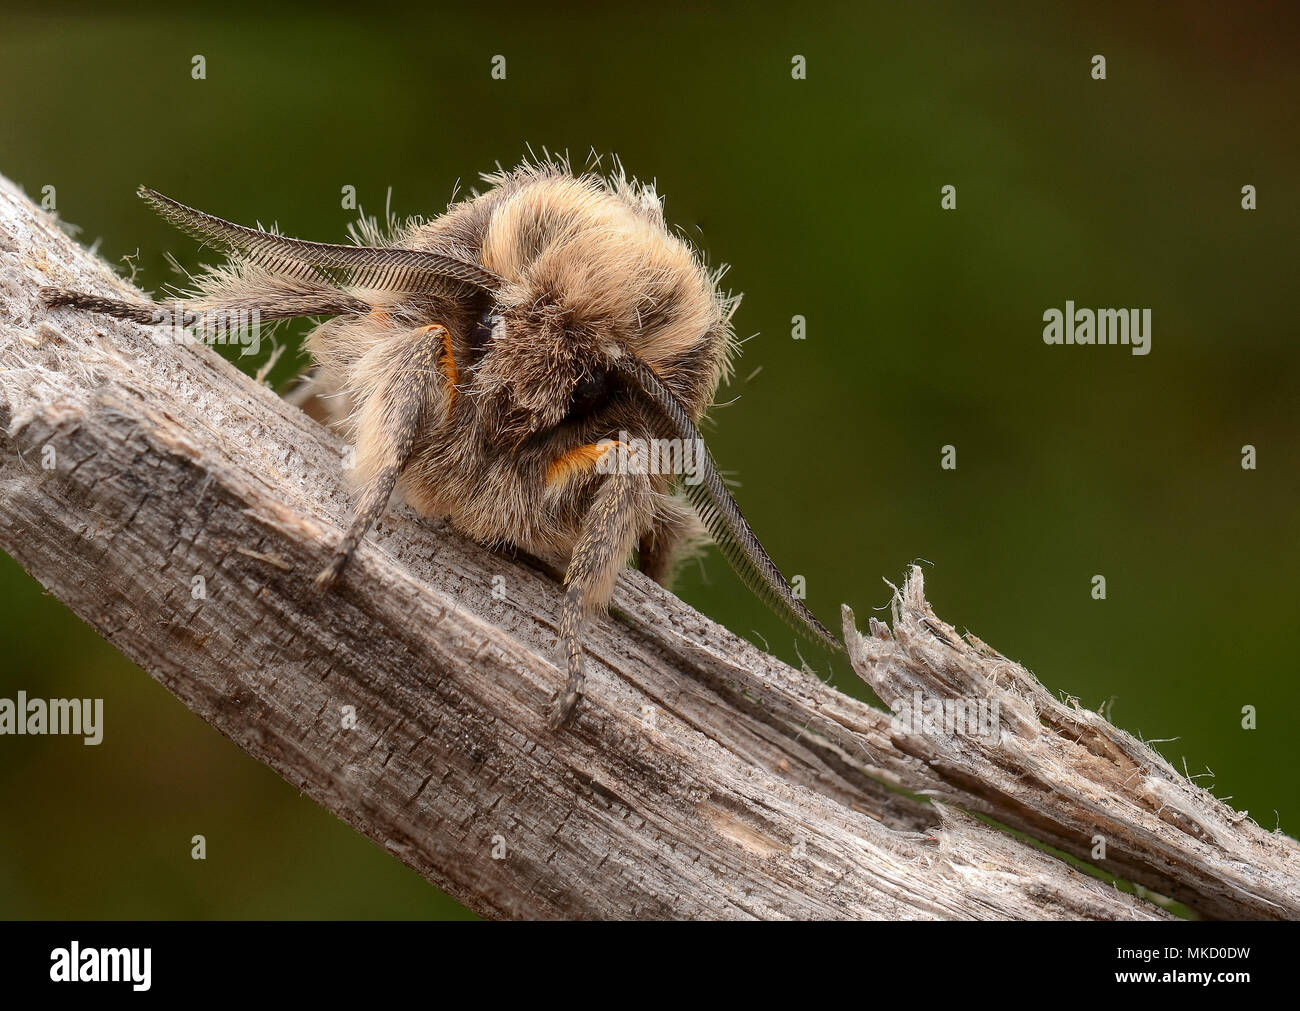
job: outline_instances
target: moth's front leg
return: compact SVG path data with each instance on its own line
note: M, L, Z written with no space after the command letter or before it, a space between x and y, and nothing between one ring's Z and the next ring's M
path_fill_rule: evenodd
M552 713L551 728L557 731L570 721L583 695L585 676L582 638L589 613L608 604L618 572L626 563L640 528L644 524L649 488L645 478L634 474L614 473L606 476L584 519L581 533L570 558L565 579L566 591L562 609L559 638L567 656L568 682Z
M449 333L442 324L432 324L412 332L376 352L371 363L363 359L357 368L361 404L358 421L356 470L360 479L360 494L352 520L331 561L316 577L317 587L323 591L332 587L372 523L381 515L412 452L417 435L429 415L431 406L444 399L448 406L455 395L456 369L451 355Z

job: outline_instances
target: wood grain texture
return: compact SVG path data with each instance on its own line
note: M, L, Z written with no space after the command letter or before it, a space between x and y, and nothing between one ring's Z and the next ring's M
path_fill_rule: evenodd
M929 795L977 810L1087 861L1103 840L1107 858L1091 861L1116 874L1180 900L1209 917L1294 918L1300 915L1300 849L1290 836L1267 831L1179 773L1151 748L1071 699L1062 701L1047 691L1030 672L970 634L964 636L935 615L925 599L921 570L915 567L893 601L891 627L871 618L867 637L857 632L851 610L843 608L845 633L855 671L886 701L919 697L997 703L999 735L897 734L894 743L938 772L945 786Z
M547 730L547 707L565 680L556 640L562 593L552 577L527 562L481 550L444 525L392 507L330 595L317 596L311 584L346 525L350 502L339 439L205 347L158 343L147 326L42 307L35 292L44 283L128 298L138 294L0 178L0 544L48 589L208 723L435 884L486 916L596 918L1167 918L1160 906L1120 891L967 812L989 813L1075 853L1106 813L1105 828L1138 848L1122 857L1124 870L1214 915L1295 915L1295 842L1268 835L1188 783L1161 781L1187 819L1215 835L1209 843L1175 825L1162 835L1147 802L1103 791L1127 789L1125 777L1083 768L1075 794L1015 781L1027 767L1057 772L1084 725L1095 762L1145 762L1141 753L1104 751L1116 730L1046 706L1040 732L1009 728L1012 756L911 740L891 729L889 717L758 651L631 570L619 578L614 615L592 622L587 700L570 731ZM981 678L1020 701L1040 687L1020 676L993 677L987 665L1011 662L957 647L942 663L971 666L926 682L916 671L934 660L933 646L908 622L922 605L918 580L901 596L898 639L874 624L870 639L852 641L859 670L881 692L922 680L928 691ZM342 707L355 706L357 726L343 728ZM193 577L203 576L206 598L192 598Z

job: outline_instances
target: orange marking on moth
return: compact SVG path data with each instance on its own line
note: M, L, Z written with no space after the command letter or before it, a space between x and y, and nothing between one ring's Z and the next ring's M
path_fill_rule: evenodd
M595 466L607 451L623 444L614 440L599 444L591 444L580 446L561 455L549 464L546 475L546 485L565 482L575 475Z
M373 321L383 324L387 324L390 320L388 312L381 309L375 308L370 311L368 318Z

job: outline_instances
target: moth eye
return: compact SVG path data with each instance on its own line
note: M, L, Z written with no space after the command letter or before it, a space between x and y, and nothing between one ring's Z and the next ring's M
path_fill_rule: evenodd
M484 353L490 343L505 336L505 318L489 309L476 320L470 328L469 337L469 345L476 356Z
M576 385L571 395L567 414L568 418L581 418L591 413L608 399L613 387L611 375L606 369L600 369L582 377Z

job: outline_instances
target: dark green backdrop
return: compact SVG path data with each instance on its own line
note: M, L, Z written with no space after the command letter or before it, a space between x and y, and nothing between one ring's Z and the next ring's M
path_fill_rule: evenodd
M929 594L942 615L1032 668L1051 689L1072 694L1158 744L1168 758L1269 828L1300 829L1297 747L1297 577L1296 50L1295 15L1247 5L1190 5L1141 14L1125 3L1002 7L947 4L570 8L542 14L534 4L386 11L374 4L280 16L228 7L208 18L171 6L126 17L94 8L5 13L0 42L0 169L36 196L55 185L58 213L113 262L138 250L138 280L148 289L170 281L164 251L194 266L196 247L152 217L133 192L142 181L220 215L326 241L344 238L341 187L354 185L366 209L428 214L444 207L455 183L536 148L619 153L632 173L657 179L669 211L746 294L736 324L749 341L727 400L711 437L719 464L744 480L736 495L782 568L806 576L811 607L830 624L845 600L865 619L912 560L926 559ZM0 695L103 696L107 739L95 750L67 738L0 738L0 917L442 917L468 914L224 740L101 641L7 558L0 558ZM1084 307L1151 307L1153 351L1043 345L1042 312L1069 299ZM698 608L793 659L792 640L712 557L678 588ZM208 836L207 862L188 858L193 833ZM942 445L957 446L957 471L939 469ZM957 210L940 210L940 187L957 187ZM1257 446L1258 470L1241 469L1242 445ZM1090 598L1092 575L1107 577L1107 600ZM793 315L807 317L807 340L790 339ZM1091 79L1092 55L1107 57L1107 80ZM1258 730L1240 728L1244 705L1258 708ZM1258 210L1241 209L1245 184L1258 188ZM507 80L490 78L493 55L506 56ZM791 79L793 55L807 57L807 80ZM206 80L191 79L193 55L206 57ZM281 382L298 366L288 354L272 377Z

